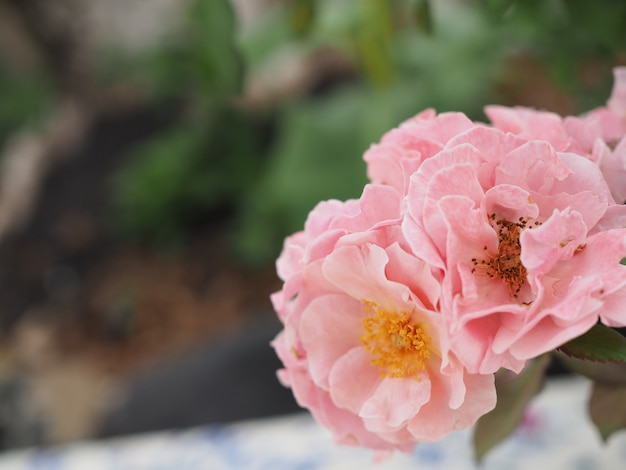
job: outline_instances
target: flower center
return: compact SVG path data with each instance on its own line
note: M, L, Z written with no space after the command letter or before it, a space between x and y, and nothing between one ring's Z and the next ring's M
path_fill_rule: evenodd
M382 377L401 378L412 377L418 380L419 373L424 370L431 354L430 345L431 339L419 325L412 324L408 319L409 315L403 312L398 313L381 310L374 302L364 300L366 311L372 314L362 320L364 333L360 338L366 350L373 355L372 364L380 368Z
M520 235L523 229L530 229L542 223L537 221L531 224L524 217L520 217L517 222L512 222L505 219L500 219L496 220L496 214L491 214L489 217L494 224L498 235L498 253L494 254L488 253L486 245L484 249L487 255L487 259L481 259L473 258L472 262L474 266L472 273L478 272L483 273L492 278L499 278L508 286L509 294L516 299L522 287L526 281L527 271L520 259L521 253Z

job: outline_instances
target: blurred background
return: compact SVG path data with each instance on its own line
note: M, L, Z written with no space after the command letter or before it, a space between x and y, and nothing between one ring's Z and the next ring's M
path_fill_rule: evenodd
M281 327L271 309L269 294L281 287L273 266L285 236L300 229L309 210L321 199L358 197L366 179L362 153L386 131L425 108L462 111L481 121L484 104L526 105L566 114L579 113L605 103L612 84L611 67L626 63L626 3L619 0L211 0L0 0L0 450L287 413L297 409L289 391L278 385L274 372L280 365L268 344Z

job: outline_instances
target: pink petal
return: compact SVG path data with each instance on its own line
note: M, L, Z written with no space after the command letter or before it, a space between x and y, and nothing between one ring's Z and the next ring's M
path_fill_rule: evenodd
M445 378L433 382L432 398L410 422L408 428L416 440L423 442L429 442L438 440L444 437L452 430L464 429L473 425L478 418L494 408L496 401L496 394L493 375L467 375L463 379L471 399L464 402L462 406L457 409L451 409L446 406L447 398L445 388L441 388Z
M407 152L400 145L392 144L373 144L365 153L363 157L367 165L367 177L374 183L384 185L390 185L394 187L399 191L404 191L404 176L401 164L400 162ZM414 157L419 159L419 154Z
M590 114L585 116L566 116L563 121L563 126L565 130L574 140L572 146L566 150L587 156L596 163L598 160L596 156L590 154L592 151L596 141L602 138L602 129L600 120L597 115Z
M330 224L335 217L340 214L357 214L359 211L358 201L354 200L343 202L335 200L331 200L321 202L311 211L307 218L304 231L311 240L323 234L327 231Z
M570 138L563 128L561 117L554 113L542 111L537 111L533 109L520 107L512 108L493 105L485 107L485 113L498 129L532 139L547 141L559 151L567 150L570 142Z
M533 229L524 229L519 237L522 249L520 257L522 263L528 271L530 276L542 276L550 271L556 262L562 259L571 258L573 254L584 241L587 232L587 228L580 213L567 210L563 212L556 211L541 225Z
M360 210L358 213L344 216L337 216L331 224L331 228L340 228L351 233L365 231L396 222L400 219L401 209L402 195L392 187L380 185L366 185L359 201Z
M387 378L381 381L379 385L371 396L362 406L359 415L364 420L366 427L374 432L391 432L401 426L418 413L420 409L431 397L431 383L426 376L418 381L412 378Z
M305 236L304 232L298 232L285 240L284 247L282 252L276 263L277 273L281 280L287 280L303 268L301 264L304 251L303 245Z
M538 218L539 213L539 209L536 203L532 198L529 192L517 186L508 184L500 184L489 189L486 193L484 203L484 209L486 214L496 214L496 220L502 219L517 222L522 217L529 222Z
M381 381L380 369L372 364L372 355L360 345L351 349L347 352L332 365L329 376L329 391L334 403L341 408L349 410L358 415L363 405L367 401Z
M384 310L393 311L397 309L402 310L409 300L410 292L406 286L388 280L385 273L385 268L388 262L388 257L384 249L371 243L358 246L345 246L334 251L331 255L327 257L323 265L324 276L334 285L355 299L372 301Z
M548 142L538 141L529 141L523 145L511 151L497 168L495 184L511 184L540 193L550 193L557 181L565 179L572 172L561 161L553 147Z
M402 231L404 238L407 242L415 256L423 260L435 270L443 271L445 268L445 262L438 248L426 231L421 220L416 218L410 213L406 213L402 221Z
M623 137L612 152L602 140L598 141L597 150L594 146L595 151L601 154L600 167L604 177L614 199L620 204L626 203L626 137Z
M602 303L590 294L598 290L598 279L584 279L570 284L566 297L559 297L553 306L546 302L537 310L526 318L517 318L512 315L503 315L502 325L493 341L493 350L497 353L508 352L518 359L524 360L532 358L549 351L582 334L597 322L597 315Z
M400 128L422 138L430 139L437 142L444 143L448 141L457 135L475 126L470 119L462 113L456 112L449 112L436 115L432 115L420 114L402 124Z
M431 175L425 186L424 202L422 211L423 225L440 252L445 252L445 236L446 226L438 205L441 198L445 195L461 195L473 200L478 206L482 198L483 192L477 178L477 160L480 156L474 148L464 144L445 151L429 161L439 160L440 156L442 161L453 161L454 165L448 165L439 169ZM415 185L418 180L412 180L411 184ZM473 160L468 165L467 160ZM426 162L422 167L426 167Z
M618 229L626 227L626 205L620 204L614 204L609 206L603 216L589 232L590 235L596 233L613 229Z
M607 103L607 107L622 118L626 118L626 67L617 67L613 69L614 83L611 95Z
M364 315L364 309L362 303L345 295L336 294L322 296L313 300L303 312L300 322L300 329L302 336L302 343L307 352L311 377L317 385L327 390L329 389L328 378L329 372L337 360L353 348L361 345L358 338L362 330L362 319Z
M456 331L452 338L453 349L459 360L470 374L491 374L502 368L506 368L516 372L520 372L526 362L522 359L511 356L510 351L503 351L497 352L493 350L492 344L501 326L501 319L496 310L478 313L461 317L463 329Z
M481 125L477 125L451 139L445 147L450 148L464 144L468 144L475 148L481 155L484 162L500 162L504 156L508 154L514 149L521 146L528 141L513 134L502 132L501 130Z
M585 191L591 192L601 199L604 204L611 199L610 192L603 175L597 164L582 156L571 153L558 153L560 161L572 171L567 178L555 182L551 192L555 194L559 192L565 192L573 194Z
M461 265L471 268L472 259L482 259L485 255L485 246L491 251L497 251L497 237L495 232L489 224L485 212L475 207L474 202L467 198L460 196L446 196L439 201L439 207L447 228L440 237L447 239L446 250L448 261L446 287L455 293L459 292L464 288L460 283L460 278L457 270L461 269Z
M416 305L425 307L430 310L435 310L439 302L440 290L440 284L433 276L428 265L421 260L403 250L398 243L394 243L386 251L390 261L386 267L386 274L389 279L409 287L416 300Z

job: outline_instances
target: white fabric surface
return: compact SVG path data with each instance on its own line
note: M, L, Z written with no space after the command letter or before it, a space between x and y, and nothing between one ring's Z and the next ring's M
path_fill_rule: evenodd
M362 469L452 469L511 470L522 469L581 470L626 468L626 432L618 433L604 445L587 417L586 404L591 383L579 378L553 379L529 407L524 423L512 437L491 452L480 466L474 462L471 446L472 430L455 433L440 442L419 445L412 455L397 453L382 463L375 463L373 451L334 445L328 431L318 426L307 413L289 416L249 421L223 426L209 426L174 432L162 432L96 442L83 442L47 449L31 449L0 454L0 470L45 470L174 469L247 470L264 469L323 470Z

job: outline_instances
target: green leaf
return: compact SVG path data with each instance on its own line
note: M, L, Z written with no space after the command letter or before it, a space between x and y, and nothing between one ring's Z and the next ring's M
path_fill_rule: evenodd
M474 439L474 450L477 461L481 461L488 451L515 431L529 402L542 388L544 380L544 373L550 359L547 353L530 362L518 376L508 371L499 371L496 375L497 405L493 410L480 418L475 428Z
M30 74L13 74L5 72L0 63L0 146L3 138L11 133L15 129L22 126L37 124L48 111L54 102L54 91L49 80L41 74L34 73Z
M557 350L554 354L564 366L573 372L584 376L591 379L596 382L605 384L616 385L626 385L626 363L618 362L594 362L571 357L562 352Z
M228 107L217 110L213 115L206 114L199 119L187 119L136 146L128 162L119 172L114 182L113 222L119 233L167 245L171 242L176 243L214 211L230 210L247 198L247 191L257 179L263 160L265 129L262 122Z
M615 432L626 428L626 385L617 386L606 384L595 383L593 387L589 402L589 411L590 417L600 434L605 441Z
M314 19L315 11L315 0L292 0L289 5L290 9L289 16L291 29L297 36L302 36L309 32Z
M425 33L429 35L433 33L433 21L431 9L430 0L417 0L413 6L413 12L416 23L418 28Z
M191 51L193 66L200 86L208 92L222 94L238 92L242 88L243 76L243 67L241 58L235 44L235 18L229 0L194 0L189 11L189 26L188 31L194 46Z
M482 0L484 5L493 16L499 20L505 15L507 11L514 6L517 0Z
M597 0L591 4L585 0L569 0L563 3L569 14L571 22L573 26L584 31L592 38L600 44L613 50L616 52L623 47L624 36L624 28L626 25L626 3L612 0Z
M616 331L601 324L597 324L584 334L566 343L557 349L569 356L584 360L598 362L626 362L626 338Z
M360 21L356 35L357 48L364 68L368 76L377 87L386 87L392 83L394 76L394 66L392 60L392 38L393 32L391 20L390 4L382 0L362 0L359 4Z
M114 222L121 233L130 234L148 235L159 243L176 240L180 237L181 218L181 195L188 184L190 178L193 174L193 163L200 147L199 136L186 128L176 128L163 133L137 147L128 165L121 170L114 183Z

